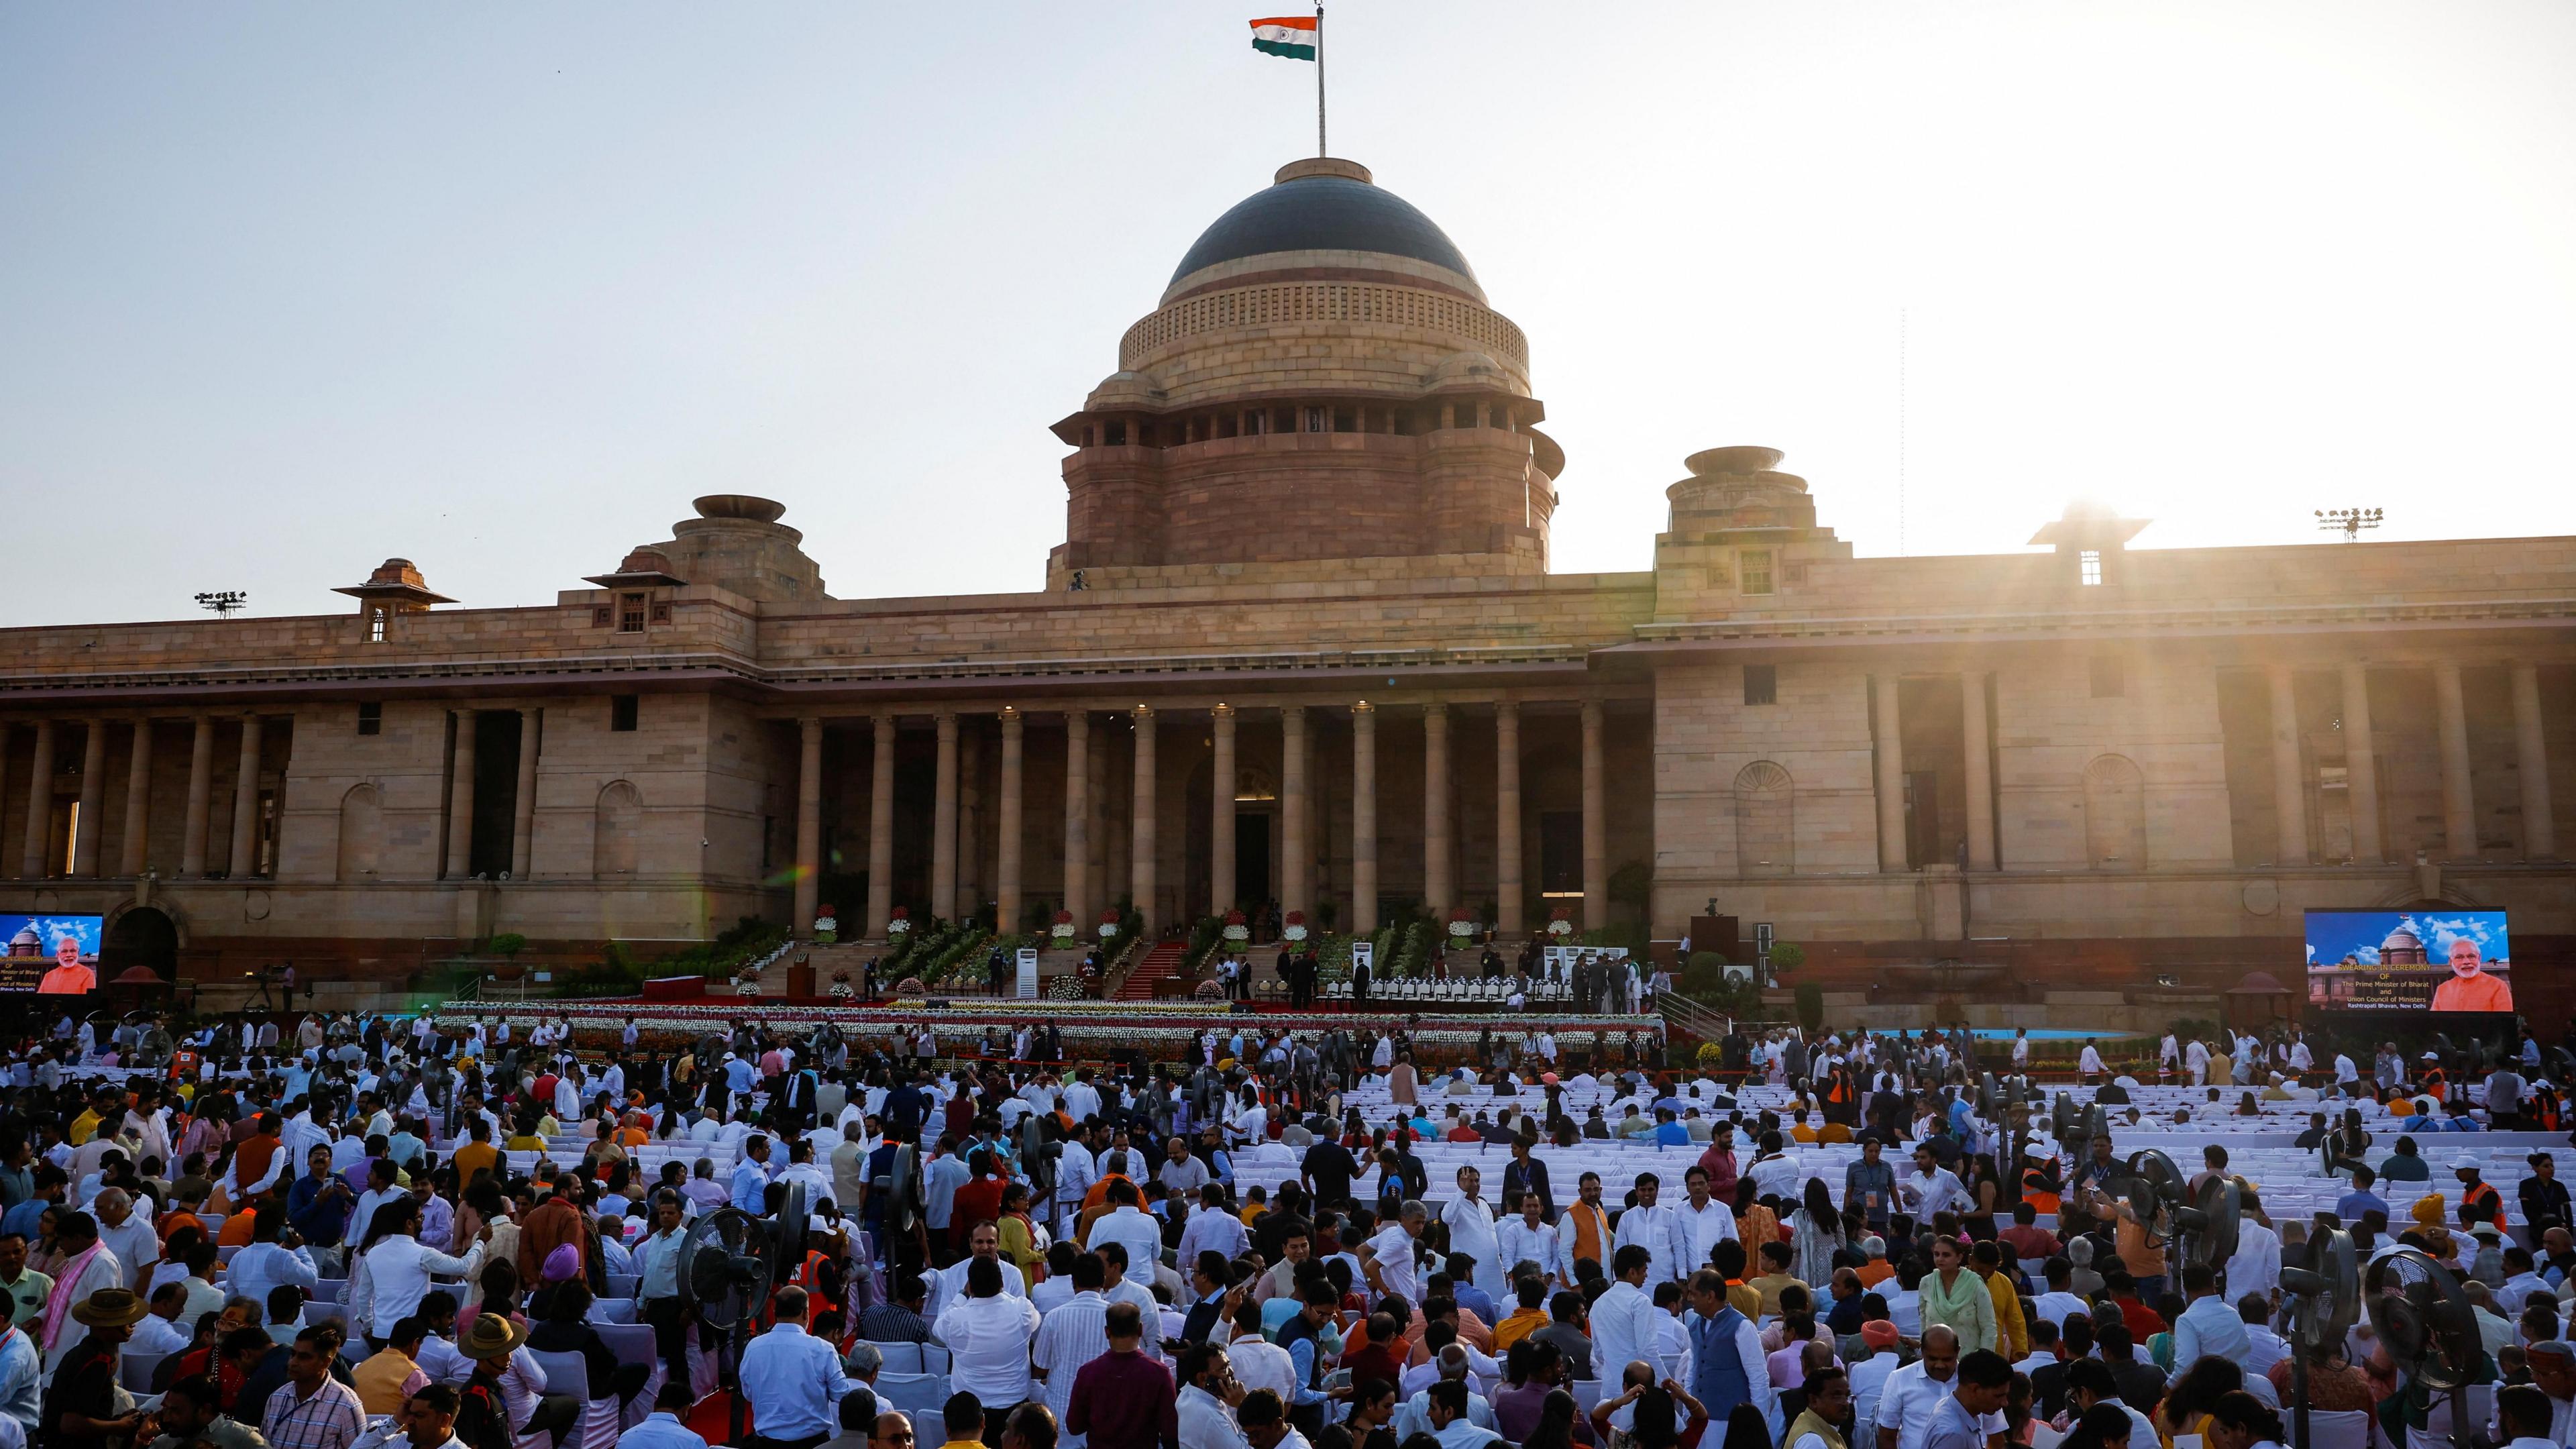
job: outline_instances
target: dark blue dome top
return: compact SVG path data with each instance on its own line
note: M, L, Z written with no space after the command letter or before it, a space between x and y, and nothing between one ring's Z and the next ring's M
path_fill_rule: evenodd
M1173 281L1214 264L1271 253L1317 250L1363 251L1401 256L1449 269L1473 281L1474 273L1456 246L1436 224L1405 200L1369 182L1338 175L1307 175L1284 180L1243 200L1218 218L1195 242L1173 275Z

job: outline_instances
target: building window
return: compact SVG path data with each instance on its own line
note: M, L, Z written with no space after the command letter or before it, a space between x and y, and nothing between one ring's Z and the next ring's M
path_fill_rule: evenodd
M2126 692L2122 661L2116 657L2095 657L2090 660L2090 692L2092 698L2122 698Z
M1122 421L1111 421L1106 424L1104 434L1106 446L1124 446L1127 441L1127 425Z
M614 732L634 732L638 729L639 695L619 695L611 697L611 710L610 729Z
M1749 706L1775 704L1777 699L1776 665L1744 666L1743 673L1743 703Z
M645 595L640 593L630 593L621 596L619 611L618 633L644 633L646 622Z
M1308 407L1303 409L1303 430L1310 433L1321 433L1327 431L1326 422L1326 409L1319 407Z
M2101 585L2103 581L2102 556L2099 550L2084 550L2079 553L2079 572L2081 585L2089 587Z
M370 612L367 640L371 643L385 642L387 635L387 610L382 607L375 607Z
M1743 550L1740 559L1741 592L1748 595L1769 595L1775 591L1772 556L1770 550Z
M381 735L382 717L382 706L380 702L361 702L357 708L357 734L364 736Z

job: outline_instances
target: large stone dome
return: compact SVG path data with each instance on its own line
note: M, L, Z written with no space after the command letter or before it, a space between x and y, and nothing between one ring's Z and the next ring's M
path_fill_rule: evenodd
M1412 259L1456 273L1473 285L1475 275L1460 250L1435 222L1402 198L1374 185L1365 166L1332 158L1311 158L1282 167L1274 185L1239 202L1206 228L1173 273L1173 283L1211 266L1276 253L1333 251L1371 253Z

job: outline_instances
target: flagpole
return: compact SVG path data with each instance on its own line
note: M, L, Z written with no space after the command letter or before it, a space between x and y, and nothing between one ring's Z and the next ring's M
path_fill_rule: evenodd
M1326 143L1325 85L1324 66L1324 8L1319 3L1316 7L1316 56L1318 87L1318 158L1329 155Z

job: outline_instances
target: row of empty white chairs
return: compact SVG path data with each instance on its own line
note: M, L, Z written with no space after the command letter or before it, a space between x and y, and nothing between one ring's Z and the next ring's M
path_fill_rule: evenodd
M1492 978L1399 978L1371 980L1368 993L1370 1002L1418 1002L1501 1003L1517 990L1524 990L1526 999L1534 1003L1567 1002L1573 998L1570 986L1537 979L1523 984L1511 976ZM1323 984L1321 994L1325 1000L1348 1001L1354 997L1351 982L1342 981Z

